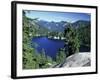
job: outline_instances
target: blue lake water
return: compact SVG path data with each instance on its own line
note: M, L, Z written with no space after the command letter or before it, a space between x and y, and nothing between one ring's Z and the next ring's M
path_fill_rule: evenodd
M32 42L37 44L38 46L35 47L38 52L40 53L42 50L43 48L45 51L46 55L51 56L53 59L56 55L56 54L60 48L64 48L64 41L63 40L59 40L49 39L46 37L36 37L32 39ZM85 46L81 46L80 48L80 52L89 52L90 50L91 49Z

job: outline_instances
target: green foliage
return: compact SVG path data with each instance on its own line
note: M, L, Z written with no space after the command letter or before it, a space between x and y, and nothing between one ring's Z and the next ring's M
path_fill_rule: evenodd
M33 48L32 47L32 46L36 47L39 46L35 43L31 43L32 38L35 36L37 35L35 34L39 34L38 31L39 33L39 28L38 30L39 26L34 22L38 19L33 19L35 20L26 17L26 12L23 11L23 69L30 69L45 68L50 67L52 65L53 61L51 57L45 55L45 53L44 48L41 53L39 53Z
M23 57L23 68L27 69L31 69L36 68L36 62L32 59L34 59L33 55L30 53L33 53L33 49L32 49L28 47L27 48L25 52L24 50Z
M65 50L66 55L68 56L73 54L79 52L80 43L78 37L77 31L73 28L72 27L70 23L68 27L68 28L65 29L64 34L65 39L66 37L65 42L65 48L66 46L68 50Z
M23 69L33 69L44 68L48 68L52 66L52 65L57 63L58 64L62 63L63 61L64 63L65 57L78 52L79 50L80 44L82 44L90 46L90 32L91 34L90 30L90 26L85 26L80 24L80 27L77 29L72 28L71 24L69 24L69 25L64 31L64 32L51 31L44 27L40 27L42 26L37 24L38 18L34 19L33 19L26 17L26 13L30 13L30 11L23 11ZM31 42L33 37L37 37L38 36L46 36L55 37L55 36L60 38L63 37L65 38L65 47L64 49L60 49L57 54L56 57L55 62L50 56L46 56L45 54L45 50L43 49L41 53L38 53L35 49L35 48L40 45L38 45L35 43L33 43Z
M61 48L61 50L60 48L56 56L56 62L60 64L60 63L64 62L64 61L66 57L65 50Z
M54 31L56 32L51 31L53 32L50 32L48 36L52 36L53 37L58 35L58 32Z
M51 38L58 37L60 38L63 37L63 32L53 31L49 31L47 35L49 37L53 37Z
M39 63L39 67L43 68L47 68L51 66L53 63L53 61L51 57L45 55L45 50L43 48L42 51L40 55L41 55L40 62Z
M90 25L81 27L78 29L79 39L82 45L84 45L90 47L91 41L91 30Z
M33 53L36 53L33 51L35 51L32 47L31 49L30 43L31 37L29 36L30 32L30 26L29 28L30 24L30 23L28 19L25 15L25 13L23 10L23 69L31 69L36 68L36 64L37 65L35 60L34 62L34 58Z

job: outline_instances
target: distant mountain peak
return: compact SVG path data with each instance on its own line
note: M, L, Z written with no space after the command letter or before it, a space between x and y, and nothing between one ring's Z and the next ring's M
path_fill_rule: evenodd
M64 21L60 21L58 22L52 21L38 20L37 23L40 27L43 27L51 31L59 31L57 32L61 31L59 32L64 31L65 27L67 27L67 26L69 23L70 22ZM81 27L79 26L84 25L85 26L90 24L90 21L80 20L77 21L73 23L71 23L69 24L73 24L71 25L75 28Z

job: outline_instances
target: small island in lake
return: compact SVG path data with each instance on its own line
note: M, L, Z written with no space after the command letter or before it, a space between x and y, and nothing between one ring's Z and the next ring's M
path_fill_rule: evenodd
M37 11L27 10L23 10L23 58L22 56L23 61L22 66L23 64L23 69L38 69L49 68L53 68L72 67L77 67L90 66L91 60L90 56L91 46L91 28L90 15L86 13L82 13L66 12L62 12L44 11ZM85 56L87 57L84 57Z

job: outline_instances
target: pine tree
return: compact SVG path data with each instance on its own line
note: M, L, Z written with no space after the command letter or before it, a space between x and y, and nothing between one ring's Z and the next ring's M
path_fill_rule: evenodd
M64 30L65 44L65 50L66 56L72 55L72 54L80 52L79 51L80 44L79 41L77 31L73 28L72 27L70 23L67 28Z
M64 61L66 57L66 53L65 55L64 49L61 48L61 50L60 48L56 56L56 62L60 64L60 63L64 62Z

